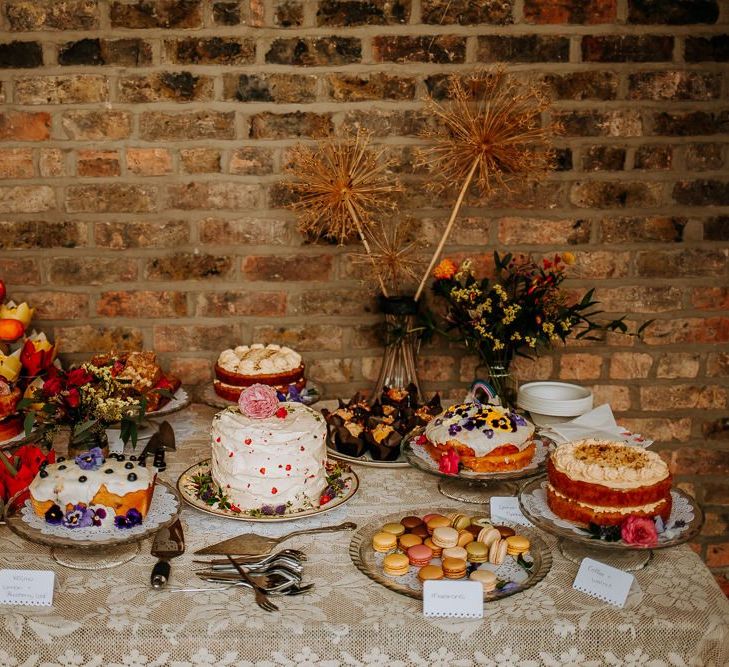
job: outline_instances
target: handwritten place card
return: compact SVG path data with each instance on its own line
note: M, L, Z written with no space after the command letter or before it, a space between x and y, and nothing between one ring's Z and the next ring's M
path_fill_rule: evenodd
M481 583L476 581L447 581L443 580L437 581L428 580L423 583L423 613L427 617L483 618L483 587Z
M51 571L3 569L0 572L0 604L13 605L51 606L53 600L55 573Z
M583 558L572 588L620 608L624 607L631 588L635 580L633 575L590 558Z
M519 506L519 502L517 497L506 497L492 496L490 499L490 514L492 523L497 523L500 521L504 521L530 527L530 522L524 517Z

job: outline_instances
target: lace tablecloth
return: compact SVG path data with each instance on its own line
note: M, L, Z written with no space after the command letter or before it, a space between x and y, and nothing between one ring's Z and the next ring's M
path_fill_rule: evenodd
M66 569L54 563L47 548L27 543L0 526L0 568L54 569L58 578L53 608L0 607L0 667L138 667L340 665L422 665L447 667L569 665L584 667L615 665L646 666L729 665L729 604L699 558L686 546L658 552L648 567L636 573L643 597L622 611L571 589L577 566L562 557L552 537L544 535L553 552L554 564L546 578L531 590L488 605L483 620L424 619L420 602L391 592L365 577L352 564L348 554L349 532L298 537L287 543L309 553L305 577L316 584L310 595L278 599L281 612L272 615L259 609L246 591L196 592L152 591L148 580L154 560L149 554L150 542L142 543L142 553L125 566L95 572ZM438 494L436 478L413 469L380 470L356 467L363 486L349 504L321 517L272 526L223 520L186 507L183 516L187 546L185 555L173 561L171 586L200 587L200 582L192 573L193 550L249 529L270 534L349 519L362 524L387 513L459 504ZM207 435L213 409L197 405L170 417L178 437L178 451L168 456L167 480L174 481L187 466L209 455Z

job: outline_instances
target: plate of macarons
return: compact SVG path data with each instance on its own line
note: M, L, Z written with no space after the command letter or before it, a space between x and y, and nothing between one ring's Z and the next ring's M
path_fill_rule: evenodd
M551 568L552 560L550 549L533 529L506 523L492 524L488 516L474 516L452 509L437 508L388 515L357 530L350 543L350 556L356 567L370 578L389 589L416 599L422 599L423 582L429 580L473 580L483 584L485 602L516 594L533 586L544 578Z

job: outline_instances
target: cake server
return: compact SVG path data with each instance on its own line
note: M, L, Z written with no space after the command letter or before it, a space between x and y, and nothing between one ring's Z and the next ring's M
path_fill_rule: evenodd
M268 554L282 542L292 537L308 534L334 532L357 529L356 523L346 522L338 525L295 531L276 538L258 535L253 533L242 534L196 551L195 554L209 554L251 556L263 556Z
M151 584L153 588L159 589L165 586L170 576L171 566L169 561L174 558L183 554L185 549L184 536L182 525L179 518L173 524L157 532L152 545L151 554L159 559L152 570L151 577Z

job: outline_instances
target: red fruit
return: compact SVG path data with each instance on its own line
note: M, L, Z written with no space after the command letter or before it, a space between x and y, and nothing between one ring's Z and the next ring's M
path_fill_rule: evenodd
M286 409L285 407L281 407L276 411L275 416L278 418L286 418L287 414L288 414Z
M258 471L263 475L265 475L266 469L267 468L263 467Z
M278 492L276 487L274 487L271 489L271 493L275 495Z
M244 441L244 444L249 445L253 442L252 441L250 438L246 438Z
M16 319L2 318L0 321L0 340L7 342L14 342L23 336L25 329L23 323Z
M320 506L326 504L332 500L332 497L328 495L325 494L320 497Z

